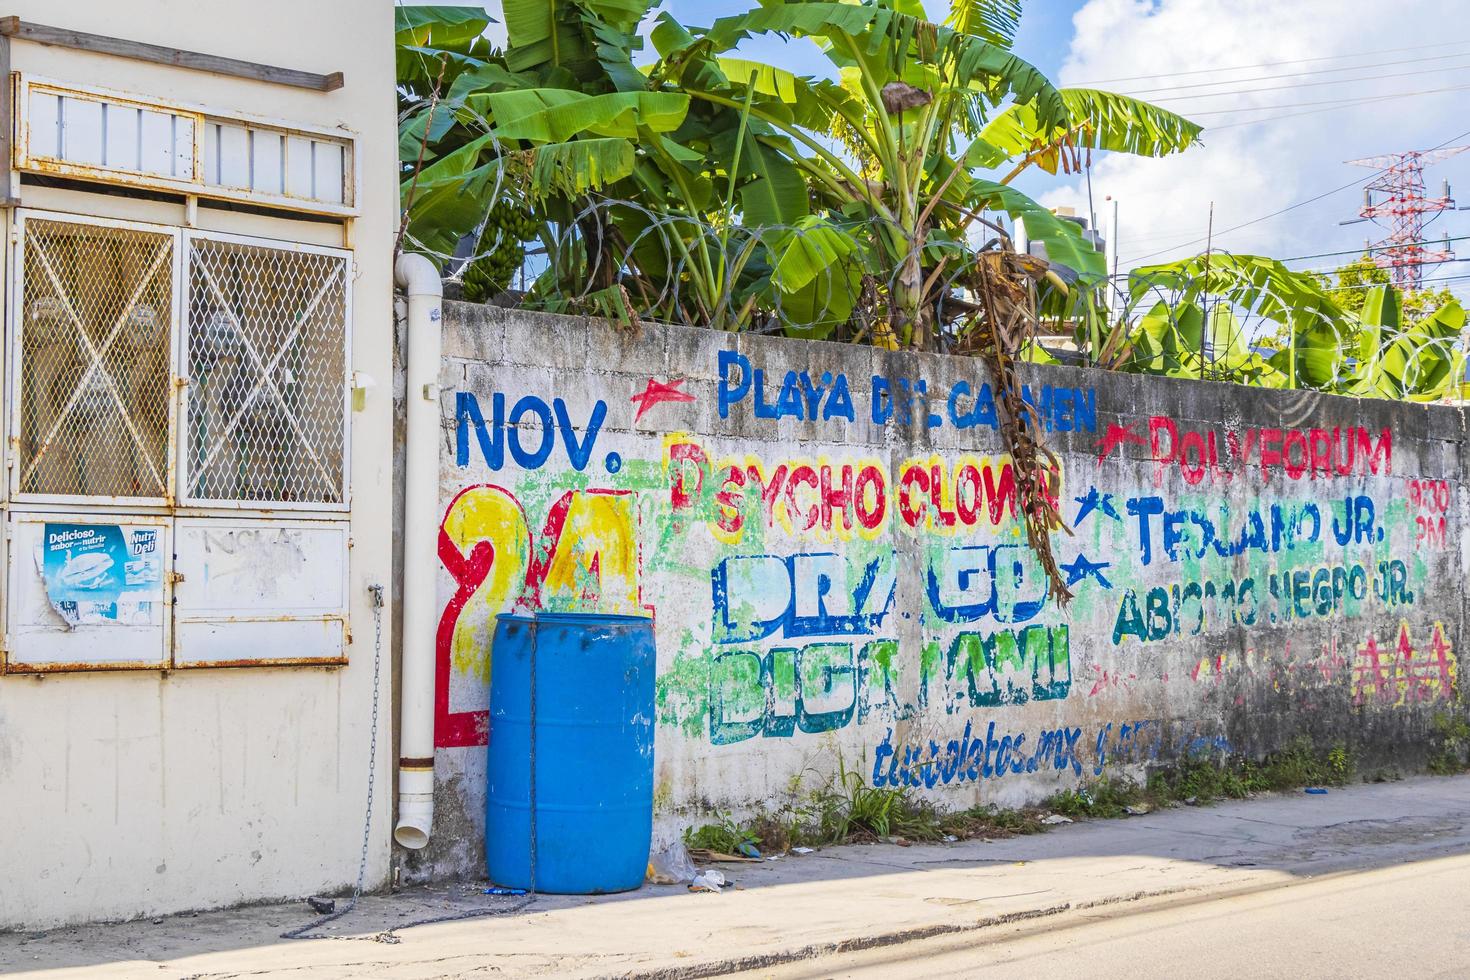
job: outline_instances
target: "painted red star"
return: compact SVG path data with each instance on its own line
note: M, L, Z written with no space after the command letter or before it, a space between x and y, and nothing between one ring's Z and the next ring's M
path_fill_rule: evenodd
M662 402L694 402L694 396L680 390L685 379L676 379L666 382L660 382L650 377L644 390L632 396L629 401L639 403L639 407L635 417L636 422L650 408Z
M1108 429L1103 438L1099 439L1097 444L1099 448L1098 461L1100 462L1110 454L1114 448L1126 442L1141 444L1146 444L1146 438L1133 430L1134 423L1124 426L1109 423Z

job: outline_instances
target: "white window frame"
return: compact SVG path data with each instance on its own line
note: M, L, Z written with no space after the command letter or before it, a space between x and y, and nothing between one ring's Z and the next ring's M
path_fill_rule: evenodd
M26 504L117 505L135 507L157 507L171 504L175 492L177 443L179 432L178 400L173 394L177 387L183 289L179 280L182 243L179 228L148 223L127 221L31 209L17 209L14 213L10 300L7 312L9 324L5 332L11 355L7 403L9 415L9 487L11 500ZM21 492L23 461L18 453L21 439L24 356L22 337L25 305L26 225L30 219L124 229L170 237L172 241L173 293L171 307L167 391L168 433L165 448L164 494L160 496L118 496Z
M179 431L174 447L180 458L174 468L177 479L176 493L182 507L214 509L336 513L346 514L351 508L351 475L352 285L355 277L354 256L350 250L274 240L250 236L185 230L180 249L180 308L179 319L177 387L181 392L178 409ZM342 470L340 477L341 502L309 502L262 500L228 500L187 496L192 477L187 428L193 375L188 361L191 326L189 319L192 296L191 250L193 241L218 241L283 251L331 256L343 260L343 307L344 313L342 379Z
M357 138L349 131L242 113L223 114L205 105L149 98L102 86L77 85L27 73L15 74L14 168L21 171L101 181L111 184L149 188L212 199L242 201L258 205L337 217L352 217L361 213L356 203L361 195ZM33 153L31 145L30 93L33 86L45 92L190 117L193 123L192 175L187 179L71 161ZM206 182L203 172L204 156L200 148L208 126L213 123L269 131L287 138L316 139L340 144L344 150L341 203L282 193L270 193Z

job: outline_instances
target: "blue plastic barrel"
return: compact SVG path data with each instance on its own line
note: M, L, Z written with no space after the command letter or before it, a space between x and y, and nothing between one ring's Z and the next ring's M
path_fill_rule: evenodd
M492 650L486 806L486 861L489 880L505 887L530 888L538 891L567 894L614 892L638 888L644 879L652 836L655 646L651 619L631 616L541 613L534 617L499 615ZM533 765L536 816L534 842L530 820ZM535 674L535 716L532 724L531 697L533 661Z

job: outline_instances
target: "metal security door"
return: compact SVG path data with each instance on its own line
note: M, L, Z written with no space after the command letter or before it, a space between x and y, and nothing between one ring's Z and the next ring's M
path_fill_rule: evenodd
M11 489L17 500L155 504L171 501L175 410L171 395L178 316L178 232L159 226L22 211L16 217L17 239L12 326L12 445L16 447Z

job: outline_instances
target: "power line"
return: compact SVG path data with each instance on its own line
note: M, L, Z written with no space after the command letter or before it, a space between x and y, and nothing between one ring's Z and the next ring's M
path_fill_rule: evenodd
M1323 199L1344 190L1364 184L1386 171L1380 170L1365 177L1350 182L1304 200L1223 230L1216 235L1224 235L1261 222ZM1206 238L1198 238L1139 256L1133 257L1130 261L1135 262L1173 251L1180 248L1206 241ZM1470 135L1470 129L1445 140L1436 146L1428 148L1424 153L1441 148Z
M1192 117L1265 111L1286 108L1315 107L1334 107L1343 108L1355 104L1363 104L1377 101L1464 90L1470 87L1470 85L1460 85L1432 89L1388 94L1361 96L1301 103L1274 104L1226 109L1191 111L1187 114Z
M1117 77L1079 83L1079 87L1092 86L1117 82L1190 76L1217 72L1234 71L1341 60L1357 57L1366 57L1410 51L1424 50L1462 45L1470 41L1461 40L1372 51L1276 62L1229 66L1173 72Z
M1409 64L1413 64L1464 57L1466 52L1453 53L1426 57L1348 66L1299 72L1293 72L1263 75L1257 78L1230 79L1210 82L1202 82L1185 85L1175 85L1129 91L1124 93L1133 96L1144 95L1159 92L1170 92L1279 79L1295 77L1303 77Z
M1430 278L1422 280L1422 284L1452 282L1470 279L1470 274L1460 274L1454 276ZM1388 284L1380 283L1374 283L1370 284L1365 284L1341 287L1333 287L1347 290L1366 289ZM1467 261L1465 260L1455 260L1458 261Z
M1209 126L1206 131L1213 132L1225 129L1264 124L1288 119L1320 114L1374 103L1447 91L1459 90L1460 89L1431 90L1393 95L1367 97L1353 100L1345 100L1327 107L1239 121ZM1234 110L1240 112L1259 111L1255 109ZM1279 108L1274 106L1267 107L1263 106L1258 109Z
M1449 71L1459 71L1467 69L1470 65L1458 64L1412 71L1389 73L1381 73L1350 78L1312 81L1220 92L1203 93L1173 97L1161 97L1150 100L1157 103L1171 103L1209 98L1241 96L1276 91L1283 91L1314 87L1329 86L1438 73Z
M1282 263L1312 259L1336 257L1346 255L1359 255L1366 254L1367 249L1360 248L1341 251L1313 254L1280 259ZM1398 248L1421 245L1438 244L1445 241L1454 242L1470 239L1470 235L1441 239L1427 240L1399 245L1386 246L1378 251L1386 251Z
M1330 275L1339 272L1335 267L1330 269L1307 269L1291 270L1294 272L1306 274L1323 275ZM1425 264L1437 265L1445 265L1470 262L1470 257L1463 257L1461 258L1451 258Z

